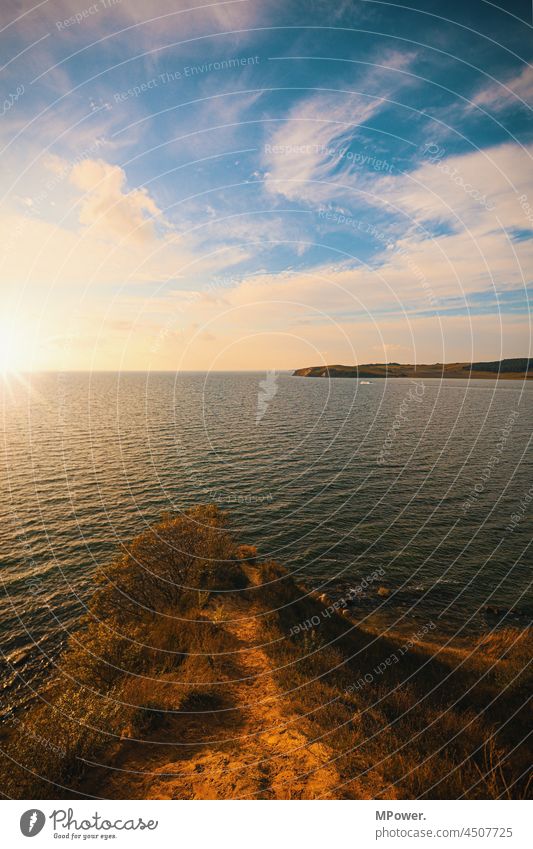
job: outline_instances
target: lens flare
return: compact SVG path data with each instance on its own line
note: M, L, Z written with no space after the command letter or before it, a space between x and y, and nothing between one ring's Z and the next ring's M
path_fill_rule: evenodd
M0 325L0 375L5 379L11 375L15 375L27 368L30 344L30 335L28 329L24 328L20 323L14 322L4 319Z

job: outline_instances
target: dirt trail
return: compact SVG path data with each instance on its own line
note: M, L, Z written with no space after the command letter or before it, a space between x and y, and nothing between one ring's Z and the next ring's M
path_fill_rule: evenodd
M254 617L254 608L243 601L228 597L216 610L216 618L223 617L225 630L234 637L237 650L235 679L222 687L230 709L174 716L165 725L163 737L168 744L149 739L138 742L123 740L117 745L109 766L93 770L83 791L105 798L204 799L252 798L267 799L329 799L337 797L336 787L342 782L334 766L327 763L335 756L325 744L309 740L296 725L297 718L290 715L289 698L282 695L271 674L271 663L261 644L261 617ZM162 737L160 728L156 737L160 741ZM254 580L255 574L250 569L250 578Z

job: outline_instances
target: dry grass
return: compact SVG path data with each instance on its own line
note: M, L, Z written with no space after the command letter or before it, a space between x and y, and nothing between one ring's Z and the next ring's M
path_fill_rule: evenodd
M468 650L435 652L436 646L416 645L378 675L373 671L399 650L403 641L364 634L339 615L324 619L321 615L324 606L311 598L294 603L297 589L288 577L268 589L270 607L282 607L268 622L272 662L292 710L300 714L309 734L328 743L338 755L337 765L345 782L341 791L349 798L356 783L363 778L373 787L375 798L520 798L528 795L528 752L525 737L531 721L527 696L531 691L530 661L533 641L530 629L522 632L511 629L486 637ZM314 614L322 617L319 628L287 638L294 624L311 618ZM265 579L271 580L282 573L273 563L265 568ZM374 678L369 684L364 679L369 672Z
M216 507L195 508L177 518L167 517L129 544L124 553L95 577L99 588L90 605L80 631L72 637L60 663L56 677L42 698L12 732L2 764L2 786L5 794L14 798L55 798L75 792L88 762L104 756L120 738L141 735L160 720L165 711L177 710L201 692L204 701L216 694L208 685L221 673L212 658L228 650L229 643L211 621L202 621L204 603L219 590L237 589L247 584L232 536L224 529L225 517Z
M62 656L58 673L38 702L11 734L2 770L3 791L12 798L66 798L87 792L87 765L96 761L112 765L127 742L143 738L164 743L171 723L174 734L201 725L207 750L215 724L232 738L246 713L233 704L240 690L225 684L249 675L238 652L244 630L225 624L236 603L262 615L255 625L280 698L277 713L300 739L322 743L313 756L325 759L329 794L335 769L335 794L341 798L521 798L529 795L527 749L523 740L530 721L526 696L531 690L530 660L533 642L531 632L508 629L444 652L435 644L419 644L401 653L402 640L365 633L341 615L322 616L324 606L312 596L305 597L282 567L271 562L255 566L257 551L252 547L239 547L225 528L225 516L211 505L175 518L168 517L128 545L119 558L98 575L98 589L81 629ZM294 633L294 626L316 616L321 626ZM281 780L277 794L290 799L292 790Z

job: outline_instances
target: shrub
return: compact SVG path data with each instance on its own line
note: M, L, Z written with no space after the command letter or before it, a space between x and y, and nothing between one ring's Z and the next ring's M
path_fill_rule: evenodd
M144 733L164 721L167 711L177 710L186 703L214 704L220 694L211 686L228 662L223 656L227 642L211 621L201 621L202 612L198 605L199 595L244 588L248 583L231 534L224 528L225 516L216 506L196 507L177 517L167 516L126 546L123 554L96 575L98 588L78 631L71 638L60 660L55 680L48 687L47 700L34 707L9 737L2 775L3 790L13 798L56 798L69 790L58 791L56 785L75 788L84 770L85 762L113 746L121 737ZM221 652L222 660L215 664L212 658Z

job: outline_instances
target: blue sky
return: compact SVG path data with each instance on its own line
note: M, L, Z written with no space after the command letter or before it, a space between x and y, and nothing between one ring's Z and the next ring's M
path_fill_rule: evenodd
M425 2L416 8L371 0L335 3L244 0L214 4L99 0L6 3L1 10L4 103L0 133L2 171L4 364L38 368L290 368L323 362L450 361L526 355L531 350L528 296L531 292L533 222L531 16L530 1L505 3L505 11L487 2Z

